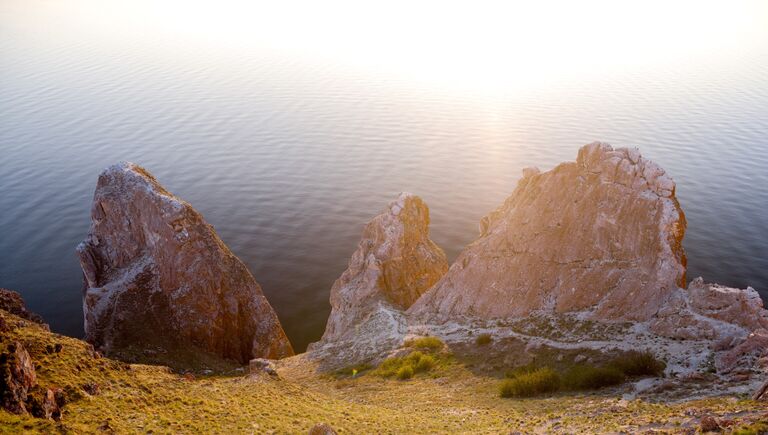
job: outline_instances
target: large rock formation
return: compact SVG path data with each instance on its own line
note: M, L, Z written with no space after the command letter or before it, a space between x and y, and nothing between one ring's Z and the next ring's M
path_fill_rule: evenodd
M255 357L278 358L294 354L275 313L248 269L223 243L209 224L187 203L168 192L144 169L132 163L122 163L108 168L99 176L91 211L92 221L88 237L76 248L85 279L84 308L86 340L108 352L128 346L148 344L169 348L193 346L221 357L245 362Z
M364 353L375 353L376 349L385 348L391 340L399 340L404 332L405 323L401 311L410 307L420 296L446 273L448 266L445 254L429 237L429 211L425 203L417 196L404 193L388 206L387 210L370 221L365 228L360 242L350 261L347 269L333 285L330 298L332 310L320 344L356 341L355 348ZM370 349L364 350L368 342ZM311 349L319 348L316 343Z
M719 374L743 381L756 366L768 367L768 313L755 289L734 289L696 279L685 289L685 260L682 244L686 222L675 196L675 183L655 164L642 158L637 150L615 149L599 142L580 148L576 162L564 163L545 173L527 168L511 197L481 222L481 237L466 248L446 273L443 253L428 239L426 207L416 197L404 196L369 224L347 270L335 284L331 296L333 310L322 341L311 346L308 356L320 362L321 369L332 369L396 354L406 338L433 334L461 346L482 330L500 339L528 337L527 351L542 345L545 334L548 347L568 349L583 341L586 349L647 349L667 359L670 372L691 374L715 368ZM523 320L524 328L512 318L533 317ZM617 321L635 324L605 325ZM561 343L551 337L563 336Z
M410 309L409 313L434 319L444 319L464 315L486 318L525 316L533 312L588 312L590 317L599 320L648 320L659 310L666 299L685 283L685 256L681 245L686 225L684 216L675 197L675 184L658 165L643 158L636 149L615 149L600 142L581 147L576 162L564 163L545 173L528 168L512 194L501 207L482 220L480 237L463 251L445 276Z

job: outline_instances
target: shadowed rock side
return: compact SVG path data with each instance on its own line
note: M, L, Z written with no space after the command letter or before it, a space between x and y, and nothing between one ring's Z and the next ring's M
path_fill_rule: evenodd
M513 193L502 206L481 220L481 236L463 251L445 276L410 309L409 313L435 320L446 320L459 315L488 318L525 316L533 312L589 312L592 319L646 321L656 313L667 298L685 283L685 255L681 245L686 225L684 216L675 197L675 184L658 165L643 158L636 149L613 148L603 143L593 143L580 148L576 162L563 163L543 174L536 169L527 169Z
M321 342L311 345L310 350L317 350L322 344L356 341L354 347L364 353L374 354L377 350L389 348L388 341L400 341L405 330L405 321L401 311L410 307L420 296L446 273L448 266L445 254L429 237L429 209L418 196L404 193L388 206L387 210L370 221L365 228L360 242L350 261L347 269L333 285L330 298L332 310ZM368 342L371 348L366 350L364 342Z
M165 190L146 170L132 163L122 163L108 168L99 176L92 207L92 222L88 236L77 248L85 282L84 307L86 340L108 353L129 346L146 345L159 346L165 349L193 345L202 350L224 358L245 362L255 357L280 358L294 353L275 313L247 268L220 240L212 227L188 204Z

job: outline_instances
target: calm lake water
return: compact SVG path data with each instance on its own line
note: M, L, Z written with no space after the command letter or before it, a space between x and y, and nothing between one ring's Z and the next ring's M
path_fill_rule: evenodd
M101 169L122 159L139 163L203 214L258 279L298 351L321 336L329 311L328 292L356 247L363 225L401 191L417 193L431 206L433 239L453 258L476 237L478 220L509 196L526 165L546 169L575 158L579 146L598 139L619 146L636 146L672 174L689 224L685 240L690 276L738 287L752 286L768 298L768 30L765 9L753 2L723 2L722 10L643 11L651 22L624 32L627 17L573 25L562 15L563 36L547 39L551 31L528 26L521 36L513 26L483 26L482 19L504 17L491 9L468 15L456 7L430 21L428 11L371 11L330 3L325 10L238 10L242 3L220 11L211 2L185 3L160 11L140 2L47 2L6 0L0 3L0 286L20 291L31 309L43 315L55 331L75 336L82 335L81 273L73 250L88 230L90 202ZM667 34L662 21L666 13L687 15L690 29ZM532 21L554 12L534 10ZM526 14L508 12L524 26ZM364 21L381 12L387 20Z

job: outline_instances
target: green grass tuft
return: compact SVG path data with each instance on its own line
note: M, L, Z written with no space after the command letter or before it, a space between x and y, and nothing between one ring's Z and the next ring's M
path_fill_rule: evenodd
M380 376L385 377L391 377L397 374L397 372L403 364L403 357L391 357L384 360L374 371L374 373Z
M541 367L532 363L509 370L505 373L506 380L501 383L500 388L501 397L528 397L560 390L573 391L595 390L623 383L626 379L626 375L619 369L611 365L598 367L590 365L582 364L569 367L559 374L554 369L545 366ZM553 375L557 375L556 381Z
M592 390L620 384L625 381L625 375L619 370L613 367L597 367L586 365L577 365L567 370L563 376L563 387L569 390Z
M397 379L402 380L406 380L412 378L414 374L414 370L412 366L408 365L403 365L405 366L400 367L397 372L396 375Z
M533 363L528 364L516 367L505 372L505 378L515 378L521 375L528 374L533 372L543 367L541 367Z
M658 376L662 375L666 367L665 363L659 360L651 353L646 351L642 352L636 351L630 351L613 359L608 365L615 368L623 373L627 376Z
M415 372L426 372L432 369L436 364L435 358L430 355L424 355L412 364Z
M530 397L542 394L551 393L558 391L561 383L560 376L553 370L549 368L542 368L528 373L521 374L511 379L508 379L502 382L499 389L500 396L505 398L512 397Z
M405 346L418 349L440 350L445 346L442 340L437 337L431 336L427 336L408 340L405 342Z
M392 357L384 360L374 372L376 374L383 377L391 377L395 376L399 379L410 379L414 374L427 372L433 369L437 364L437 360L434 356L423 353L419 351L414 351L407 355L402 357Z

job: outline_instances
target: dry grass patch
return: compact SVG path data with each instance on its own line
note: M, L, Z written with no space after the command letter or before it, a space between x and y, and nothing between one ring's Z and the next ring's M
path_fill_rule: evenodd
M431 353L420 348L409 350L421 353L417 363L409 365L415 371L410 381L400 382L372 375L373 369L365 376L339 380L317 371L311 360L298 358L293 366L282 368L278 379L267 375L219 376L188 378L172 373L164 367L125 364L93 354L89 346L81 341L53 334L28 323L0 334L1 343L17 340L23 343L39 366L38 379L43 386L69 387L83 396L65 405L61 423L0 412L0 433L172 433L177 434L306 433L317 423L326 422L340 434L375 433L508 433L514 430L535 433L637 433L649 429L674 432L680 427L690 429L697 424L690 411L704 410L717 418L730 418L743 433L759 433L764 430L757 419L765 413L765 404L726 397L658 403L641 399L626 401L609 392L588 397L573 394L523 400L500 400L498 379L477 374L442 350ZM83 389L84 384L98 383L100 392L92 395ZM49 353L47 347L63 344L60 352ZM542 368L528 367L518 373L530 373ZM346 370L363 372L363 366L351 366ZM477 349L472 341L467 346ZM562 371L566 367L552 366Z

